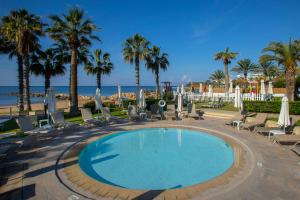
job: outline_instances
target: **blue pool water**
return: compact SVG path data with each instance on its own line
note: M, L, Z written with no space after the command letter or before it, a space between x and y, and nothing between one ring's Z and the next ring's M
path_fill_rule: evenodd
M137 189L158 190L176 188L181 188L204 182L214 178L222 174L230 168L234 161L234 152L230 145L220 138L206 133L184 129L166 128L149 128L123 132L107 136L92 143L83 149L80 155L79 162L81 169L89 176L101 182L112 185L132 189Z

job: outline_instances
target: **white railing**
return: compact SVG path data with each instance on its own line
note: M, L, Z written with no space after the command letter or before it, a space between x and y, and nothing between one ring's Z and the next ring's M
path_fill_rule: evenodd
M187 92L183 94L183 98L187 99L189 101L217 101L221 98L224 102L234 102L235 94L233 93L227 95L224 93L205 93L201 94L197 93ZM241 96L244 101L265 101L270 99L270 96L271 95L266 95L250 93L243 93ZM272 97L282 97L285 95L283 94L275 94L271 96ZM173 94L176 95L176 93Z

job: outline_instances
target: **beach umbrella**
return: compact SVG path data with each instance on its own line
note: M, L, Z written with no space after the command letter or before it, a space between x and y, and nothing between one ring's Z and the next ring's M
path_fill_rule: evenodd
M99 88L96 89L95 100L95 109L99 111L101 108L102 110L102 108L101 93Z
M145 99L145 95L143 89L140 89L139 98L139 108L141 109L145 109L146 105Z
M284 128L290 125L289 108L289 104L288 99L285 95L282 99L281 108L279 116L278 123L280 126L284 127Z
M182 94L180 93L178 94L178 98L177 109L178 113L181 113L182 111L183 103Z
M235 91L235 98L234 107L240 109L242 109L242 100L239 86L236 86Z
M233 93L233 83L231 79L230 82L229 93Z
M122 97L121 92L121 85L118 85L118 100L121 100Z
M273 86L271 81L269 81L268 86L268 92L267 93L272 95L273 93Z
M180 93L180 89L178 85L176 90L177 94L179 94Z
M265 84L264 80L261 80L261 90L260 88L261 99L264 100L266 93Z
M208 96L212 97L213 96L213 92L212 85L209 85L208 92Z
M51 86L47 91L46 96L44 101L45 105L49 106L48 107L48 114L55 113L56 109L56 98L54 89Z
M181 88L181 94L184 95L185 93L184 85L182 83Z
M199 93L202 94L203 90L202 82L201 84L200 82L199 89Z

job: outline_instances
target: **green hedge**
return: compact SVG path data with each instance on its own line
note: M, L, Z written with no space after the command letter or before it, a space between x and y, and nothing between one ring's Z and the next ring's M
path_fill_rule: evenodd
M243 101L244 110L246 110L252 112L257 112L274 113L279 113L280 111L281 105L281 101ZM300 115L300 101L295 101L293 102L289 102L289 108L290 114L296 115Z

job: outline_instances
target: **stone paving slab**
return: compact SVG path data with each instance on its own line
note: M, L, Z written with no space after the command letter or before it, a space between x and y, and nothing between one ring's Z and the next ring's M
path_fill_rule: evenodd
M244 171L237 173L233 176L234 181L230 181L217 187L210 188L195 196L194 199L259 199L300 199L300 192L299 188L300 178L299 170L300 172L299 157L287 148L270 142L266 137L248 132L243 130L239 131L229 126L224 126L222 119L210 118L206 118L202 120L163 121L149 122L144 122L120 124L115 124L109 127L98 128L96 127L88 129L84 128L79 128L76 130L66 130L52 135L39 138L38 143L28 150L19 150L5 159L5 164L12 164L17 163L25 166L21 172L16 172L8 173L7 179L13 180L12 177L18 177L19 173L23 174L22 181L12 184L5 184L0 187L0 191L6 191L1 193L0 199L71 199L88 199L88 197L96 199L100 196L93 195L69 181L66 176L62 173L65 167L57 163L57 159L60 157L62 152L81 139L85 139L114 131L118 131L161 125L175 125L192 126L220 131L228 136L236 138L247 146L251 151L253 155L254 165L250 166L251 172L249 176L245 176ZM83 188L105 196L101 199L129 199L129 194L125 192L117 196L111 194L106 188L86 187L83 183ZM148 191L139 195L136 192L135 199L162 198L161 191ZM191 199L194 192L175 195L173 192L165 194L164 198L172 199L176 198L185 199ZM74 165L71 162L69 166Z

